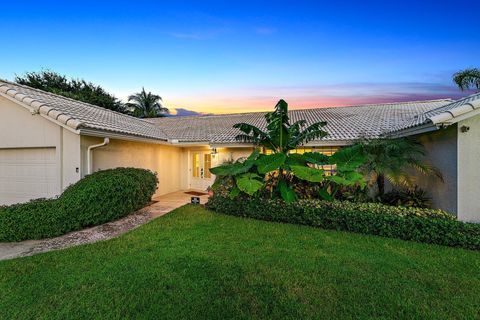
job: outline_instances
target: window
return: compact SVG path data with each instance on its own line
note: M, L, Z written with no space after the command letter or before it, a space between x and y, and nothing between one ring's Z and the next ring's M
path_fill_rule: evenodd
M192 176L197 178L200 177L200 154L198 153L193 153L192 156L193 156L192 161Z
M327 156L331 156L332 155L337 151L339 150L339 147L336 147L327 146L323 147L316 147L314 148L314 152L319 152ZM324 170L326 175L329 176L334 175L336 171L336 165L323 165L319 167Z
M204 178L211 178L211 174L209 169L211 168L211 162L212 156L210 153L206 153L205 155L204 153Z
M327 156L331 156L332 155L337 151L339 150L339 147L333 146L320 146L316 147L301 147L290 151L289 153L294 154L302 154L308 152L318 152L323 154ZM336 166L334 165L323 165L318 167L324 170L326 175L331 175L335 174L336 170ZM265 148L263 148L263 154L269 155L273 153L272 151Z
M298 148L290 151L289 153L294 154L301 154L309 152L314 152L312 148L307 148L301 147L303 148Z
M302 154L308 152L319 152L325 155L329 156L333 155L336 151L338 151L339 147L333 146L324 146L320 147L301 147L290 151L289 153ZM263 148L263 154L264 154L268 155L274 153L270 150L265 148Z

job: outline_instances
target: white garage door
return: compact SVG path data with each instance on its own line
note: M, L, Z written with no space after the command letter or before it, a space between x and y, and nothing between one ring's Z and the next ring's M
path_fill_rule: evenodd
M57 172L55 164L55 148L25 148L23 149L0 149L0 205L19 203L38 198L47 198L55 196L57 192Z

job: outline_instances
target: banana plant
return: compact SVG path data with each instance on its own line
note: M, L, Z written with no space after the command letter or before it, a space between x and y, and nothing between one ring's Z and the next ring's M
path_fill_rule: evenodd
M236 136L236 140L240 142L253 144L270 150L274 153L281 153L286 154L291 150L295 149L313 140L322 138L326 136L327 132L321 129L326 126L326 122L317 122L307 126L306 120L300 120L290 125L290 120L288 114L288 105L284 100L280 100L276 105L274 111L265 115L266 125L266 131L249 123L237 123L233 127L239 129L242 133Z
M329 157L329 164L337 166L335 175L326 176L326 182L320 192L320 197L329 201L333 200L340 186L351 186L358 185L363 189L366 185L363 175L358 170L366 161L366 155L362 147L357 145L346 147L341 149Z
M288 105L284 100L280 100L276 105L274 111L265 115L266 125L265 129L260 128L248 123L239 123L233 126L242 132L236 137L237 141L245 143L251 143L257 146L265 148L272 151L272 155L260 155L256 161L256 165L259 173L264 175L269 172L278 171L278 177L277 191L286 202L290 202L295 201L297 197L289 182L289 177L292 173L291 165L306 166L307 161L303 156L290 154L289 151L293 150L313 140L324 138L327 134L323 129L327 122L318 122L308 125L305 120L299 120L291 125L288 113Z
M313 183L322 184L326 186L320 194L323 198L334 197L333 185L352 185L361 181L355 169L363 162L363 157L355 150L342 149L339 153L329 157L322 154L312 152L301 154L292 154L291 151L313 140L324 138L328 134L322 129L327 123L319 122L307 126L307 122L302 119L290 125L288 113L288 104L283 100L279 100L273 112L265 114L266 130L247 123L240 123L233 126L243 132L236 136L237 141L253 144L258 147L262 147L273 152L268 155L260 154L257 148L246 160L223 165L210 169L212 173L218 176L232 176L235 180L235 186L229 194L233 198L242 193L252 196L264 187L266 180L275 177L275 194L281 197L285 202L294 202L298 197L291 184L294 178ZM336 176L327 176L321 166L335 164L338 172Z

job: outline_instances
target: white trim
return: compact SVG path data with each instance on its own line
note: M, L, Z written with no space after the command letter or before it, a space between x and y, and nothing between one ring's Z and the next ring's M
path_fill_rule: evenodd
M26 109L32 114L32 116L38 115L45 119L46 119L68 130L73 133L78 134L79 134L79 131L57 120L53 119L53 118L39 112L39 111L32 107L18 100L11 96L0 91L0 95L5 98Z
M439 124L448 126L459 122L478 115L480 114L480 109L477 108L465 113L459 115L447 121L438 123L437 125Z
M430 123L419 126L413 127L389 134L386 136L389 137L396 138L410 136L433 131L444 128L459 122L475 116L480 115L480 109L478 108L454 117L450 114L450 119L445 119L448 117L438 115L440 116L435 119L442 119L443 121L439 121L435 123ZM441 115L446 114L445 112Z
M355 141L360 140L358 139L354 139L350 140L323 140L312 142L306 143L308 144L303 145L303 147L314 147L333 146L346 146L355 143Z
M356 141L353 139L349 141L347 140L325 140L310 142L298 147L320 147L341 146L345 146L353 144ZM212 143L209 145L213 148L254 148L259 146L257 146L252 144L230 143Z
M107 137L105 137L103 142L101 143L88 146L87 151L87 175L91 174L92 172L92 164L93 150L99 148L103 147L109 144L110 143L110 139Z
M205 146L209 147L210 145L211 144L207 141L203 141L205 142L185 142L171 143L172 146L185 147Z
M437 126L432 123L428 123L420 126L417 126L401 130L401 131L390 133L385 136L387 138L397 138L409 136L438 130L441 126Z
M88 136L105 138L107 137L115 139L133 141L149 143L155 144L159 144L172 146L176 146L176 145L169 143L165 140L156 139L150 138L139 137L123 134L105 131L88 129L78 129L80 135Z

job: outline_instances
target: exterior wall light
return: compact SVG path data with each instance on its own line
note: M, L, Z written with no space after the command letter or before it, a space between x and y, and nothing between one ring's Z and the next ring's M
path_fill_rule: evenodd
M461 126L460 129L461 132L464 133L468 132L470 129L470 127L468 126Z

